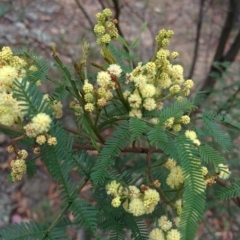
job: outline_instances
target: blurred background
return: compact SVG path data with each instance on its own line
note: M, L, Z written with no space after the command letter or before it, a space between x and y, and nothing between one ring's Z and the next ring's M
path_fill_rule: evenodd
M162 28L174 30L175 34L171 41L170 50L179 52L178 62L184 67L184 77L193 79L196 84L195 89L198 94L192 95L201 111L209 108L232 118L236 123L240 123L240 0L234 0L145 0L134 1L126 0L37 0L0 0L0 47L8 46L14 49L25 48L30 52L36 53L43 57L53 64L50 45L55 45L58 53L64 64L71 66L80 59L83 39L90 43L90 52L89 59L95 62L102 61L99 53L100 49L96 44L96 39L92 30L95 24L95 14L105 8L109 8L113 11L113 15L119 22L118 27L119 33L130 43L138 36L142 25L147 22L147 29L141 35L140 47L133 53L139 56L135 63L150 60L155 50L155 37ZM13 184L8 184L6 179L10 169L9 162L15 157L5 153L10 141L6 136L0 134L0 199L0 228L10 223L24 221L31 219L38 221L51 220L57 215L60 203L56 184L48 174L41 161L37 159L38 171L37 177L30 180L25 179ZM231 152L222 152L228 161L232 176L230 182L208 188L208 199L204 221L199 227L197 239L240 239L240 201L227 201L223 202L216 199L216 190L231 182L239 176L240 170L240 138L236 131L228 131L234 142L234 147ZM81 239L82 229L68 229L72 239ZM52 86L46 84L42 87L44 92L48 92ZM58 77L58 73L51 70L54 75ZM93 70L89 64L89 71ZM64 117L65 123L69 119Z

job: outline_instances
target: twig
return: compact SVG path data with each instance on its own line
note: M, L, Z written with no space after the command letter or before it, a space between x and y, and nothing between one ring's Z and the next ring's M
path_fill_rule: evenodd
M61 219L65 213L70 207L72 205L73 201L69 201L68 203L63 209L57 217L50 226L47 230L45 234L42 239L43 240L47 238L49 234L55 227ZM82 183L78 189L80 192L84 186L85 186L89 179L90 178L85 178L85 179Z
M237 4L238 6L237 0L230 0L229 2L228 13L225 22L224 26L223 26L217 49L214 57L212 63L210 70L208 75L204 81L200 91L204 91L208 90L206 93L206 97L209 96L214 86L216 81L215 77L210 76L210 73L215 72L221 74L219 75L223 74L212 64L215 62L219 62L228 61L232 62L236 55L240 47L239 38L240 40L240 31L238 34L235 40L227 54L224 57L224 52L227 42L228 42L231 31L234 25L235 16L237 13ZM224 68L223 71L225 70Z
M152 149L149 149L147 152L147 158L146 156L147 162L147 169L148 175L152 183L154 182L154 178L151 171L151 162L150 158L152 153L153 153ZM160 187L155 187L156 191L160 194L160 196L163 200L164 202L170 206L171 206L172 209L175 209L175 205L170 201L161 189Z
M75 0L75 2L80 9L83 13L89 23L89 24L93 30L94 26L94 25L89 16L82 5L81 4L78 0Z
M151 148L153 149L143 148L138 148L126 147L120 152L124 152L141 153L145 153L145 154L149 152L150 150L151 152L152 153L162 153L162 150ZM85 146L83 145L73 144L73 148L75 149L84 150L95 151L96 149L92 146L85 145ZM104 147L103 146L99 146L100 149Z
M199 9L199 14L197 22L196 36L195 41L194 53L192 63L189 74L188 78L191 79L193 75L196 63L196 62L198 55L199 45L200 39L200 35L202 26L203 18L203 12L205 0L201 0L200 2Z

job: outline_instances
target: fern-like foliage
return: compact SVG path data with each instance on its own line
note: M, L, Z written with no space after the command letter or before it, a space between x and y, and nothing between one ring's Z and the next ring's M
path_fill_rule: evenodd
M201 144L199 148L199 153L201 157L202 160L208 163L212 163L214 165L215 169L218 169L218 165L220 164L227 165L225 158L217 151L213 148L210 146L206 144Z
M51 116L52 110L47 101L43 99L43 95L40 91L36 84L27 80L27 78L23 78L21 82L16 79L14 82L14 91L13 89L14 94L13 96L17 99L20 104L18 105L22 106L22 110L21 110L27 118L30 118L39 113L43 112Z
M27 175L29 178L33 177L36 173L37 172L37 168L34 160L36 159L37 158L26 161Z
M215 118L210 118L209 115L203 115L203 120L204 124L206 127L208 131L214 139L223 149L230 150L232 146L230 137L224 132L221 129L212 119L214 119Z
M135 141L139 139L142 134L146 131L147 126L145 122L140 119L136 118L130 118L129 122L130 126L131 136L132 141Z
M183 205L183 209L180 218L180 230L182 239L190 240L194 238L196 234L198 226L197 222L201 220L204 212L205 198L205 185L203 177L201 173L201 163L198 152L195 146L192 145L191 141L184 136L178 136L177 139L177 147L181 164L185 178L184 185Z
M189 112L195 108L195 107L191 101L189 99L185 98L181 101L176 101L172 103L161 111L155 111L157 110L150 111L146 111L144 112L144 116L149 117L155 117L159 118L160 125L161 124L162 124L168 119L171 117L180 117L182 116L184 112Z
M36 66L38 70L36 71L29 71L27 74L28 81L36 83L37 81L41 80L45 80L50 67L49 63L43 58L38 56L38 55L31 53L27 53L29 52L25 49L14 50L14 54L21 55L26 57L28 62Z
M163 127L159 125L156 125L147 132L147 137L151 145L155 147L156 149L160 149L168 156L175 159L176 161L178 158L178 154L177 150L174 146L174 140L170 138L167 136Z
M120 51L116 48L112 42L110 42L108 47L109 49L109 50L115 58L117 62L117 64L119 64L124 71L125 72L130 72L130 69L124 64L123 59L126 58L124 59L129 59L131 58L127 52L122 52L125 50Z
M216 112L212 111L206 111L203 113L203 117L206 117L213 121L223 124L227 126L230 126L238 130L240 130L240 123L234 123L230 118L226 116L221 114L217 114Z
M135 239L142 240L148 239L148 233L146 225L141 218L137 218L133 216L133 215L126 212L122 207L116 208L114 208L106 202L106 198L99 201L100 206L99 204L100 212L99 210L100 217L99 219L100 223L99 227L105 231L111 231L111 239L120 239L118 240L125 239L123 235L124 231L124 229L129 229L131 232L131 239Z
M69 94L68 90L67 92L67 87L65 86L60 86L54 89L54 93L52 94L51 94L50 98L53 100L61 101L65 99Z
M96 186L103 183L105 179L105 178L109 176L108 172L111 167L114 163L113 158L118 156L123 148L127 145L131 136L131 134L129 130L129 122L127 121L123 121L117 129L113 132L112 136L108 138L104 145L102 150L101 151L93 169L91 176L92 181Z
M70 207L70 211L71 210L73 215L75 218L74 223L81 226L82 228L89 229L92 233L96 232L97 222L97 213L98 213L97 209L93 206L92 206L90 202L85 200L75 199L77 200L73 201Z
M115 160L115 164L114 168L110 169L109 174L109 178L111 179L115 179L120 182L123 182L129 185L131 185L131 184L133 181L131 172L126 169L126 165L127 158L123 159L124 158L117 157ZM137 170L136 168L136 172L137 174Z
M222 200L228 200L233 198L240 197L240 180L236 180L238 181L235 181L232 185L228 186L217 192L217 197L221 199Z
M80 175L84 174L87 178L90 174L91 168L93 167L94 161L90 161L88 153L84 151L79 151L73 154L75 155L72 156L72 160L77 168L77 170L76 170L79 174Z
M0 230L0 239L3 240L33 240L31 239L41 240L44 236L47 229L47 227L43 225L34 223L34 222L31 221L26 223L13 224L9 227L1 229Z
M43 159L46 166L48 170L56 181L57 181L60 186L60 190L64 193L64 201L66 198L67 202L71 202L77 197L76 192L76 186L69 177L69 174L72 168L74 167L72 159L72 147L73 139L67 136L66 132L62 128L59 123L51 129L50 134L58 139L57 145L53 146L46 146L43 152Z
M96 148L94 149L98 149L99 148L96 141L96 136L86 117L82 114L81 114L78 120L81 124L83 128L89 136L93 145Z
M138 240L144 240L149 239L148 232L146 225L143 221L142 219L134 217L134 216L130 214L126 214L125 218L124 218L126 226L130 226L130 229L132 233L131 235L131 239Z

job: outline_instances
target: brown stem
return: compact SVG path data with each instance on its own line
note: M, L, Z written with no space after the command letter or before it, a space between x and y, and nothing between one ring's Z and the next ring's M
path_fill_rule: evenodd
M200 2L199 9L199 14L197 22L196 36L195 41L194 53L192 63L189 74L188 78L191 79L193 75L196 63L197 58L198 56L198 52L200 39L200 35L202 26L203 18L203 12L205 0L201 0Z
M214 72L220 74L221 76L222 72L213 65L214 62L219 62L228 61L232 62L236 55L240 47L239 38L240 38L239 33L235 39L235 40L227 54L223 56L226 45L229 39L230 34L233 27L237 12L238 0L229 0L228 14L227 15L224 26L223 26L221 34L216 52L214 57L212 63L209 73L204 82L200 90L201 91L205 91L207 90L206 96L210 96L209 95L214 86L216 81L215 77L210 76L210 73Z
M152 153L162 153L162 150L151 148L153 149L143 148L138 148L126 147L120 152L124 152L141 153L145 153L145 154L149 152L150 150L151 152ZM85 146L80 145L76 144L73 144L73 148L75 149L84 150L95 151L96 149L92 146L85 145ZM103 146L99 146L100 149L104 147Z

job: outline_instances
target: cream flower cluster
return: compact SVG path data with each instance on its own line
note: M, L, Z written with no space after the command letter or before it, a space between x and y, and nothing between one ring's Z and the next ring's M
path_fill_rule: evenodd
M196 146L200 146L201 143L197 137L197 135L195 131L188 130L185 132L185 136L191 140L192 140L192 141Z
M27 169L25 159L27 158L28 154L28 153L25 149L19 150L20 149L15 149L13 145L9 145L11 146L8 146L7 150L9 153L13 153L15 150L15 152L17 155L17 159L13 160L12 160L10 164L12 168L11 170L11 174L12 180L13 182L17 180L21 180L23 176L26 172Z
M218 177L221 179L225 180L229 178L231 173L227 165L220 164L218 165L219 171Z
M176 118L172 117L168 118L163 124L163 127L167 129L171 129L175 132L179 132L182 128L182 125L185 125L190 123L190 117L188 115L184 115L179 118Z
M113 20L111 19L112 13L110 9L107 8L103 10L102 13L97 13L96 15L97 23L94 27L94 31L96 34L98 38L97 39L97 44L102 45L108 44L112 39L116 39L118 36L118 31L115 25L117 24L117 20Z
M23 176L26 172L26 164L24 159L15 159L17 160L12 160L11 163L12 170L11 173L12 179L13 181L20 180L21 180Z
M135 186L129 186L128 188L124 188L120 183L118 183L115 179L108 184L106 186L106 190L107 194L112 196L112 198L113 198L111 203L113 207L118 207L122 204L123 208L128 212L134 215L135 216L140 216L145 214L149 214L153 212L157 204L159 203L160 199L159 193L154 189L152 189L146 186L141 186L141 188L140 189Z
M52 121L51 117L48 115L44 113L39 113L33 117L30 123L29 123L25 126L24 127L26 134L29 138L35 138L37 144L42 145L46 143L49 145L55 145L57 144L57 140L56 138L51 136L48 134L47 133L50 129Z
M114 90L118 88L117 81L120 76L121 76L122 70L120 66L116 64L110 64L106 71L102 71L98 72L96 81L97 85L96 89L94 89L93 85L86 79L84 83L83 88L85 104L84 109L89 112L93 112L96 109L100 109L106 106L108 101L112 99L113 95L112 90Z
M183 173L182 168L179 166L175 166L170 169L170 172L166 180L167 186L168 184L171 188L175 189L174 188L180 187L178 186L183 183L185 179Z
M165 164L163 165L169 170L176 166L176 164L177 164L175 160L171 158L168 158Z
M11 127L14 123L23 118L21 111L21 107L15 98L13 98L12 93L13 81L17 78L20 82L22 78L26 76L26 71L27 63L22 59L17 56L14 56L11 48L4 46L0 52L0 123Z
M56 118L58 119L62 117L63 113L62 108L63 110L63 106L61 102L56 100L55 99L52 103L53 112Z
M18 158L16 160L12 160L10 164L12 168L11 173L12 179L13 181L20 180L21 180L23 176L26 172L26 166L25 159L27 158L28 154L28 152L27 151L23 149L24 150L18 150L17 152ZM9 151L11 146L13 151L13 147L11 145L9 148ZM10 151L8 152L13 152L11 151Z
M173 31L161 30L156 38L158 45L158 50L154 58L149 62L144 65L141 62L131 73L127 74L127 84L133 86L132 91L126 90L123 94L127 100L131 109L128 115L141 118L144 110L150 111L153 110L161 110L163 106L163 100L173 97L180 100L182 96L187 96L190 94L190 90L194 84L191 79L184 81L182 66L170 64L170 60L179 56L175 51L171 54L169 50L163 49L170 44L169 40L173 35ZM176 132L181 130L181 124L188 124L191 119L187 116L182 116L182 119L170 119L166 127L171 127Z
M172 227L173 225L172 221L169 220L167 216L163 215L158 220L158 227L153 229L150 233L149 235L149 239L152 240L180 240L180 233L177 229L173 229Z

